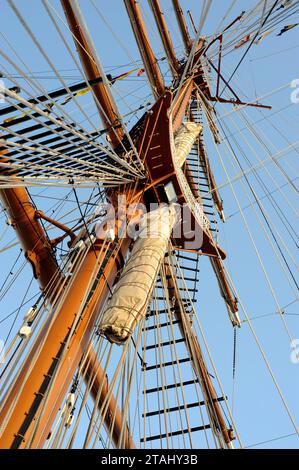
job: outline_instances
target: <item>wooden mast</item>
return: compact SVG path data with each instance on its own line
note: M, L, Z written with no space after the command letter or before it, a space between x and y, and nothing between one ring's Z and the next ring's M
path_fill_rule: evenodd
M17 395L17 403L12 412L7 414L6 427L0 441L0 447L22 447L33 426L36 413L53 375L56 372L55 383L50 392L40 423L41 431L37 433L32 442L32 447L42 447L77 367L89 343L90 335L98 313L106 298L108 291L107 282L112 285L131 242L125 238L119 244L103 269L101 265L105 260L100 256L102 244L98 241L89 249L82 268L74 278L72 288L68 293L51 327L47 333L47 337L38 353L34 368L31 368L31 361L38 347L33 348L32 353L27 359L20 375L22 385L20 391L15 387L14 392L6 401L3 411L4 418L14 399ZM155 97L161 96L164 91L164 84L146 33L138 6L134 0L124 0ZM95 59L84 34L84 29L74 11L70 0L61 0L69 25L78 46L78 50L87 78L91 80L101 76L100 68L95 64ZM103 120L107 128L113 146L117 146L124 134L121 128L114 130L110 127L119 122L118 112L111 95L109 85L105 82L98 84L97 89L94 93ZM96 267L103 273L87 305L83 310L80 323L75 330L76 334L70 338L69 334L74 322L74 316L79 308ZM185 112L193 88L191 83L186 93L182 89L178 115L176 119L177 127ZM95 382L95 387L106 378L92 351L88 359L98 371ZM123 419L115 401L113 408L108 410L116 415L113 437L116 443L119 436L118 423ZM135 446L128 433L125 439L125 446L129 448ZM68 341L67 353L63 354L62 346ZM40 345L44 334L44 329L40 336ZM96 394L96 387L91 394ZM107 421L109 426L109 415Z
M45 295L51 293L52 298L61 285L63 278L57 264L52 246L45 233L36 215L37 212L30 201L29 196L25 188L16 188L0 190L0 197L10 219L23 247L26 257L32 266L34 275L38 280ZM105 417L105 424L108 430L110 427L110 417L116 415L115 426L113 432L113 438L116 445L118 444L118 437L120 434L122 423L121 413L113 396L111 396ZM94 369L89 365L95 363L95 357L91 348L90 355L87 360L88 365L88 372L84 378L87 380L91 373L96 374L96 380L93 384L91 392L94 397L96 383L102 380L106 380L103 370L99 363ZM1 447L10 446L13 440L13 436L16 432L16 423L14 420L10 425L8 422L6 428L11 438L10 442L0 440ZM62 376L59 382L59 387L66 392L69 384ZM133 448L134 444L128 432L125 443L126 448ZM11 404L18 392L18 386L10 392L9 401ZM21 374L25 376L30 366L30 362L23 366ZM39 347L43 339L43 334L35 341L35 350ZM2 409L0 416L1 421L5 419L5 409ZM60 402L55 397L55 402L60 406ZM20 401L21 407L24 407L24 403ZM21 416L26 412L19 411ZM50 357L50 351L46 350ZM61 332L58 325L58 331ZM104 395L105 387L102 393Z
M186 24L183 14L182 8L181 8L179 0L172 0L172 1L176 16L179 27L183 40L185 48L188 54L191 49L192 45L192 43Z
M181 303L178 294L176 285L173 279L170 266L165 261L164 265L169 293L168 292L169 298L174 299L173 306L174 310L174 314L179 323L179 327L188 349L189 353L192 358L192 364L195 374L204 390L204 396L206 396L206 405L209 411L210 418L218 428L223 440L228 447L231 447L231 442L234 438L230 429L227 428L221 409L217 400L217 396L202 354L198 339L192 328L192 324L188 315L182 316L181 307ZM184 324L188 323L188 328L186 332Z
M75 9L75 4L70 0L61 0L62 5L71 31L75 40L76 47L83 67L88 80L93 80L102 76L104 81L91 87L104 125L108 130L107 134L109 137L113 146L115 147L120 143L123 138L124 134L122 127L119 127L120 121L119 114L108 84L108 81L95 54L89 43L85 26L80 20L78 12Z
M172 71L173 75L176 76L179 70L180 65L177 59L171 39L165 20L163 12L161 8L159 0L149 0L149 3L152 9L155 19L157 27L159 31L166 55Z
M162 76L160 71L146 31L138 3L134 0L124 0L124 1L128 14L135 37L145 68L154 96L157 99L163 94L165 89Z

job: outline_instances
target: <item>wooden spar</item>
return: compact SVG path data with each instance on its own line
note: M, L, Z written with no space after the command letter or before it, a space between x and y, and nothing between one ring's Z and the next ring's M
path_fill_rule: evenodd
M226 275L223 263L221 259L215 257L214 259L210 258L210 261L217 277L221 293L224 299L230 310L231 318L232 322L234 326L240 326L240 321L238 315L238 310L237 301L235 297L228 281Z
M197 34L197 30L194 22L192 14L190 10L187 10L187 13L188 15L193 28L195 35Z
M100 279L88 303L83 310L80 323L75 330L76 334L69 338L69 332L74 324L74 316L78 311L95 267L103 260L96 260L95 253L100 253L101 243L97 242L93 249L88 252L81 270L71 279L73 283L62 306L58 311L54 323L44 325L48 330L45 338L45 330L41 331L30 355L23 364L17 385L6 399L1 418L7 422L0 443L0 447L22 447L32 431L43 393L48 390L48 381L55 372L55 382L47 397L37 432L31 443L31 447L42 447L49 432L83 354L89 346L90 337L97 315L107 296L107 282L112 285L122 264L130 242L126 239L122 239L114 255L110 258L103 270L104 274ZM30 213L30 227L38 227L36 237L42 242L38 251L30 250L37 243L25 233L28 227L19 225L19 236L28 238L24 247L28 252L34 251L34 256L36 273L46 286L48 277L56 276L57 264L49 270L49 260L45 257L50 255L51 245L35 215L33 206L26 205L27 190L19 188L18 196L15 189L2 190L11 215L16 216L19 208L18 201L23 201L22 208L27 207ZM145 66L156 97L164 93L164 84L155 58L146 34L138 6L134 1L126 0L126 4L139 47L143 51ZM79 54L88 80L92 80L102 75L102 72L95 62L90 45L84 34L84 29L74 11L70 0L61 0L72 32L75 38ZM104 81L93 86L94 95L113 146L116 147L123 136L123 129L112 130L110 125L119 123L119 115L108 86ZM191 80L183 87L175 108L174 130L179 127L186 110L194 86ZM113 431L115 445L120 434L118 424L123 422L115 401L112 397L105 418L106 424L109 428L111 414L117 417ZM104 377L102 369L97 365L99 374L95 376L95 384L100 384ZM134 445L129 433L124 439L125 445L129 447ZM66 354L62 355L61 346L69 341ZM86 361L94 364L94 354L92 350ZM11 415L7 414L10 405L16 400ZM33 368L33 354L39 351ZM95 387L92 391L93 397L97 391ZM59 288L60 282L55 285Z
M185 48L188 53L190 52L192 46L192 42L190 37L183 14L183 12L180 5L179 0L172 0L172 1L176 16L179 27L183 40Z
M26 257L33 267L34 276L38 279L41 288L46 296L49 291L53 297L61 285L62 279L62 275L57 264L51 243L48 239L38 219L36 210L31 203L27 190L23 187L0 190L0 197L25 252ZM114 445L118 445L118 436L120 435L122 423L122 417L112 394L109 404L107 412L105 416L105 424L108 430L110 427L110 417L116 414L117 418L113 432ZM73 376L61 376L59 383L61 388L60 393L61 401L64 397L61 391L66 393ZM3 445L9 447L12 445L13 437L17 430L15 421L7 424L6 428L10 439ZM25 403L18 400L16 410L21 417L26 413ZM125 445L131 446L125 448L130 448L134 447L132 439L129 434L125 438ZM23 365L20 375L25 377L27 369L31 366L30 362ZM103 374L101 367L97 363L97 369L96 382L98 382ZM36 341L34 347L37 350L42 341L43 336L39 336ZM9 398L11 403L18 391L16 387L11 393ZM62 332L58 331L57 337L63 342ZM55 402L59 407L61 403L56 395ZM95 359L92 349L90 352L93 363ZM5 412L1 412L1 423L5 416ZM52 423L49 415L48 426L48 430ZM41 439L38 446L42 446L43 442ZM48 358L52 357L49 351ZM79 355L78 362L82 359ZM35 391L38 392L38 384ZM54 413L51 419L55 419ZM95 390L92 391L94 396ZM6 154L5 150L2 154Z
M240 326L240 321L238 315L238 309L237 302L227 278L222 260L217 257L210 257L210 261L217 277L221 293L227 305L232 323L235 326ZM198 150L205 162L209 181L212 189L212 197L217 208L219 215L223 221L225 220L223 210L222 200L219 195L212 170L211 169L209 160L207 156L201 136L200 135L197 142L198 146ZM199 190L195 186L191 168L187 166L189 161L186 161L186 168L185 166L186 177L190 185L191 190L196 198L200 200ZM191 112L190 120L195 120Z
M156 23L158 29L161 37L166 55L171 68L172 73L175 77L179 69L180 65L176 56L169 32L166 24L163 12L161 8L159 0L149 0L149 3L152 9Z
M176 99L174 107L172 111L172 124L174 133L180 126L184 117L187 108L189 103L190 98L194 90L194 82L191 78L186 80L185 84L181 88L179 96Z
M190 319L186 314L183 319L180 305L180 301L178 294L171 272L170 266L166 263L164 263L165 271L167 279L169 298L174 299L174 314L179 323L179 328L188 348L194 371L204 392L206 400L206 405L209 411L210 418L219 426L221 434L227 446L231 448L231 442L234 438L231 429L227 429L222 413L221 409L217 400L217 396L205 363L201 350L198 339L192 327ZM189 325L188 331L185 332L184 325L187 321Z
M0 197L3 205L20 240L27 259L31 264L33 269L34 277L39 280L42 289L45 293L48 287L54 288L52 284L54 280L56 285L59 285L60 277L59 271L52 246L45 233L40 223L36 217L36 211L31 202L25 188L19 187L20 188L0 189Z
M135 0L124 0L127 11L131 24L136 40L144 65L155 99L158 99L163 93L165 89L163 79L161 74L149 40L138 4Z
M92 383L91 390L91 395L95 401L98 400L98 409L102 406L108 393L108 379L100 365L96 355L93 349L90 350L87 361L87 369L84 377L87 383L90 379ZM111 432L113 441L116 445L118 442L120 437L123 421L122 412L121 412L113 395L110 397L109 407L104 417L107 430ZM123 437L124 443L123 447L126 449L132 449L136 447L127 427ZM99 390L101 390L99 398L98 396ZM113 424L113 430L111 428Z
M124 133L122 127L119 127L120 121L119 113L111 93L108 82L105 83L105 75L99 64L87 39L84 25L82 25L74 9L74 3L70 0L61 0L62 5L71 31L73 35L78 53L88 80L93 80L104 75L104 81L93 86L92 89L104 126L108 130L107 134L109 137L113 146L116 147L124 137Z
M0 441L0 448L19 448L27 444L30 434L33 429L40 406L44 406L37 430L30 447L39 448L43 446L79 363L88 346L96 319L109 291L108 285L112 285L116 277L124 255L131 241L124 237L109 258L105 260L105 254L101 250L102 244L97 242L90 248L78 272L73 278L71 287L65 296L63 305L59 308L54 322L49 318L40 332L38 338L23 365L11 393L7 396L2 408L0 419L5 425ZM82 309L82 302L88 291L88 287L94 280L95 272L103 274L98 277L98 281L87 302ZM115 408L116 401L113 399L111 413L118 412ZM82 310L80 321L75 316ZM109 426L109 412L106 419ZM118 434L117 426L113 436ZM44 402L42 398L47 394Z
M64 304L49 332L47 338L53 339L51 343L46 342L29 377L24 384L23 391L7 423L0 441L1 447L23 446L23 436L14 437L17 433L28 435L35 415L30 411L31 407L35 402L34 397L43 385L43 379L54 364L52 358L56 358L59 351L58 346L64 342L74 314L78 308L79 298L77 294L88 284L88 272L95 263L94 253L89 253L89 268L79 273L79 280L77 285L77 277L74 281L76 286L71 289L70 297ZM35 439L32 443L33 448L42 446L64 396L83 353L89 337L81 327L81 336L78 329L72 341L72 353L68 350L67 359L60 366L59 373L55 380L55 386L48 397L47 405L40 423L40 429L45 429L44 433L37 433ZM77 48L88 79L92 80L101 75L100 71L92 58L91 50L69 0L62 0L63 5L70 28L78 44ZM30 209L30 225L33 231L40 241L37 247L43 248L47 256L49 256L47 249L51 250L51 259L53 259L53 253L41 226L35 216L34 208L28 204L29 198L25 189L20 188L16 196L16 189L1 190L9 205L10 215L14 218L19 208L18 200L22 200L22 206ZM51 268L50 263L42 264L42 259L47 260L42 251L33 251L37 240L31 238L26 226L18 224L19 229L18 233L26 251L35 253L30 257L36 261L36 272L45 287L56 273L57 264ZM109 88L105 83L99 83L93 88L104 123L109 128L115 120L118 113L111 96ZM98 309L92 310L88 309L83 311L86 329L90 333L97 312L101 305L97 305ZM18 392L16 387L8 398L0 416L4 419L7 411ZM116 261L114 258L105 277L113 284L113 272L116 277ZM112 129L109 133L113 146L117 146L122 135L116 137ZM107 289L102 286L102 290L97 293L99 297L98 302L103 303L106 297ZM21 370L20 376L25 377L31 365L27 360ZM123 258L128 247L128 242L122 244ZM43 338L43 334L36 342L36 351ZM114 413L113 408L109 408L105 418ZM71 359L72 367L65 367ZM131 445L132 440L128 438L127 442ZM114 436L117 434L117 421ZM25 221L29 217L25 214ZM26 424L24 421L27 413Z

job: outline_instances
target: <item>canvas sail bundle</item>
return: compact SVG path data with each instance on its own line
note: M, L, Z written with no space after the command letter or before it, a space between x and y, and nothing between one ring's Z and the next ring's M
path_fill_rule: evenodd
M175 136L174 140L176 152L176 159L180 167L182 167L192 148L197 138L202 130L202 125L191 122L184 122L180 127Z
M177 220L177 210L175 205L164 206L150 212L144 216L141 222L139 235L133 247L131 255L123 271L105 311L98 331L102 332L112 343L122 344L129 338L140 319L145 316L148 304L151 297L161 263L166 253L170 236L173 228Z

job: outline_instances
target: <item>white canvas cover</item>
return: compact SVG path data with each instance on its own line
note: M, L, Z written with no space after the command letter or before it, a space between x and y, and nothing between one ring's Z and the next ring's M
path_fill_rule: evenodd
M145 215L141 221L139 234L132 250L131 255L124 268L120 278L116 285L112 296L104 312L102 320L100 324L99 331L105 335L112 343L122 344L129 338L140 319L145 316L148 304L150 300L160 266L167 250L169 239L174 225L177 219L177 209L174 204L169 206L164 206L152 211Z
M202 130L202 125L191 122L183 122L176 134L174 138L174 142L176 151L176 159L180 167L183 165L191 150L198 136Z

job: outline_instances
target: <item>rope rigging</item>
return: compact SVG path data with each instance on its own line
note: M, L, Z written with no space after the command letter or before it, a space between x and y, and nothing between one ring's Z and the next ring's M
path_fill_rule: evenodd
M286 32L296 27L297 2L258 1L240 15L238 3L230 0L218 12L216 2L206 0L194 15L174 0L171 7L156 0L141 3L125 0L120 15L121 28L116 28L114 15L94 0L84 3L63 0L54 6L47 0L39 2L40 23L52 29L53 49L40 39L36 23L15 0L8 0L7 10L21 26L18 38L3 28L0 53L6 103L0 107L1 124L0 191L4 209L0 215L1 222L12 221L1 233L1 254L8 269L0 275L1 324L5 332L6 364L1 364L0 387L0 443L13 448L192 448L247 448L272 442L267 421L271 414L265 409L264 441L256 444L252 429L243 443L238 431L245 422L239 411L245 404L256 419L252 390L267 384L267 378L247 386L244 395L238 392L238 417L235 411L237 389L247 377L244 348L252 353L252 368L259 357L272 381L266 393L278 394L279 417L286 415L295 432L272 439L299 436L293 398L287 389L293 377L278 380L274 371L288 353L274 353L268 328L253 327L254 319L279 316L280 322L272 338L291 341L298 286L294 272L297 235L294 220L297 188L292 155L299 150L290 128L282 128L275 120L284 119L290 110L279 94L288 89L289 83L260 94L254 101L245 88L246 69L240 66L262 58L253 55L264 38L269 45L276 33L288 41ZM140 235L141 226L156 214L151 205L187 206L192 222L187 234L173 235L171 231L186 223L186 215L180 211L160 251ZM112 229L107 229L105 214L98 209L111 202L117 216ZM188 234L203 232L202 245L188 247ZM114 39L117 49L102 59L98 51L107 48L108 40ZM134 221L139 231L134 237L122 232L123 226ZM227 395L226 359L231 366L232 394ZM109 313L112 308L118 317L129 315L119 329ZM273 112L256 108L265 97L274 107ZM9 208L5 194L23 194ZM34 276L27 274L24 256L31 259ZM230 97L236 92L249 101L236 104ZM31 230L37 242L28 248L26 237ZM226 221L228 236L223 250L222 224ZM125 208L115 206L119 195L126 196ZM27 40L32 57L19 52ZM179 154L178 143L182 131L185 153ZM141 285L145 293L144 299L133 299ZM247 47L232 69L239 47ZM223 80L223 89L214 95L211 90ZM97 222L103 229L103 238L96 233ZM143 207L151 210L148 217L142 215ZM127 334L115 340L120 328ZM211 35L209 22L218 24ZM210 62L218 62L215 76ZM133 215L121 211L134 206ZM248 239L255 258L243 241ZM35 277L42 291L36 293ZM207 270L206 256L213 269ZM224 39L218 51L220 35ZM266 303L258 310L261 299Z

